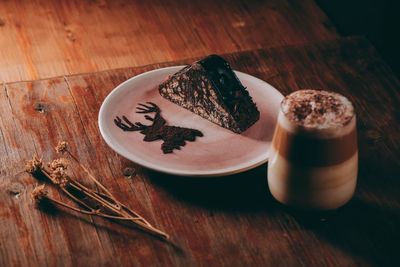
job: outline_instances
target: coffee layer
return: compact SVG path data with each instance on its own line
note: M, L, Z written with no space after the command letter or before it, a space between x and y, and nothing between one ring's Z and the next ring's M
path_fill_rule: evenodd
M344 135L332 138L317 138L313 135L304 133L294 133L289 131L280 125L279 120L275 130L272 146L277 150L280 155L290 161L292 164L300 166L326 166L338 164L347 160L357 152L357 136L355 127L348 133Z
M349 159L339 164L325 167L314 167L294 166L291 162L284 158L273 148L272 149L268 165L268 185L273 196L282 203L302 208L327 209L335 209L345 204L353 195L356 187L357 177L358 153L356 153Z

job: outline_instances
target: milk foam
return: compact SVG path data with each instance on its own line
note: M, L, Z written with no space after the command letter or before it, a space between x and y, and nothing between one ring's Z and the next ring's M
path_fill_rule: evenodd
M312 90L308 89L306 90L302 90L296 91L285 97L281 104L281 109L284 115L291 121L305 128L315 128L322 129L342 127L351 121L351 120L354 115L354 109L352 103L345 97L337 93L320 90Z

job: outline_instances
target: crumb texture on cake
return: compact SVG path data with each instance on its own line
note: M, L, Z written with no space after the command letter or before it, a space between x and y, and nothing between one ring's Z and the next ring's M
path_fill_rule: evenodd
M296 91L285 97L281 104L281 108L283 113L287 119L300 125L309 128L318 128L325 129L323 128L341 127L349 123L354 115L354 109L352 103L345 97L337 93L320 90L314 90L309 89L303 90Z
M163 83L159 87L159 93L165 98L178 105L183 107L204 118L212 122L237 133L243 132L259 119L259 112L251 97L231 69L228 63L218 56L213 55L185 67L170 77Z

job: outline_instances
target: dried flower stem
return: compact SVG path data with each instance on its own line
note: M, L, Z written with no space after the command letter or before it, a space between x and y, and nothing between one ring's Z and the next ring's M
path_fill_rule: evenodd
M118 204L118 203L112 193L104 186L89 172L85 166L81 164L77 158L66 148L65 150L68 155L86 172L89 178L105 192L107 193L117 206L115 207L120 210L120 206Z
M104 214L95 210L88 211L80 209L77 208L57 200L49 197L47 197L48 200L56 204L64 207L77 212L89 215L95 215L106 218L110 219L126 221L132 221L138 226L142 229L147 231L155 235L163 238L164 239L168 239L169 237L168 235L161 231L153 227L152 226L141 221L136 221L135 218L116 216Z
M130 216L135 219L138 219L147 225L151 227L152 227L151 224L137 213L133 211L123 204L121 203L119 203L123 210L127 212L128 214L128 216ZM97 192L95 193L101 195L104 197L105 195L101 193Z
M94 215L93 211L88 211L80 209L77 208L60 201L49 197L47 197L48 200L58 205L65 207L74 211L89 215Z
M135 219L136 219L140 220L143 224L143 227L146 229L150 229L159 235L161 235L164 239L168 239L169 237L167 234L161 231L154 227L146 220L141 216L123 204L121 203L119 203L123 210L124 210L132 216L133 215ZM104 194L97 192L95 193L101 195L105 196Z
M168 235L152 226L150 223L138 214L128 208L124 205L117 201L117 203L124 209L115 210L114 206L110 206L108 202L104 200L104 197L109 197L109 196L99 192L86 192L86 189L84 192L89 194L95 199L102 204L114 212L121 215L126 220L127 220L131 221L139 226L143 229L163 238L164 239L168 239L169 237ZM76 185L75 184L71 184L71 186L75 187ZM103 197L103 198L99 198L99 197ZM97 195L98 197L95 196Z
M121 209L116 208L114 204L110 203L102 198L98 197L93 191L88 189L78 182L74 182L70 183L70 186L73 187L82 193L86 195L86 196L95 200L103 206L117 213L120 212Z
M115 197L80 163L74 155L67 150L65 143L61 151L67 152L72 159L77 162L82 169L86 172L91 180L102 189L103 193L99 191L92 190L79 182L66 175L66 171L67 165L63 159L55 160L49 164L50 170L43 166L42 160L37 157L33 157L33 159L27 162L26 171L33 175L39 173L43 174L50 181L61 190L76 203L84 207L86 209L81 209L55 199L48 197L44 189L44 185L41 187L35 188L36 192L32 192L32 195L38 200L45 198L54 203L74 211L89 215L93 215L114 220L127 221L131 222L139 228L163 239L167 239L170 237L167 234L151 225L148 221L115 199ZM72 188L82 194L89 202L80 199L67 189ZM99 205L103 208L98 208L94 203Z
M88 210L92 210L92 208L88 205L79 199L77 198L67 190L65 188L61 188L61 190L73 200L82 206L88 209Z
M115 212L118 212L118 209L113 205L108 202L103 200L103 199L96 196L93 191L80 183L76 181L72 180L70 180L68 184L72 187L73 187L88 197L91 198L95 200L105 207L109 208L110 209ZM92 210L92 208L74 196L67 190L62 186L60 186L60 189L69 196L75 201L89 209ZM51 176L48 170L44 167L42 167L41 172L54 184L56 184L54 180Z
M77 208L60 201L49 197L47 197L48 200L56 204L72 210L77 212L89 215L95 215L106 218L110 219L121 220L130 220L130 218L127 218L118 216L114 216L100 213L95 210L86 211L86 210L79 209Z

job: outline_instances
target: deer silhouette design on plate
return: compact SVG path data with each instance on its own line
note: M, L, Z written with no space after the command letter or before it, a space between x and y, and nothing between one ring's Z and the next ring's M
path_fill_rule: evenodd
M149 142L159 140L163 141L161 148L164 154L172 153L174 149L179 149L186 144L186 141L195 141L196 137L201 137L204 135L201 131L194 129L168 125L165 119L161 115L161 110L157 105L151 102L147 102L146 104L139 103L136 109L136 113L146 114L144 115L145 119L153 123L150 125L145 125L140 122L132 123L126 116L122 116L122 120L118 115L114 120L115 125L124 131L138 131L145 136L143 141ZM146 115L150 113L155 113L154 117Z

